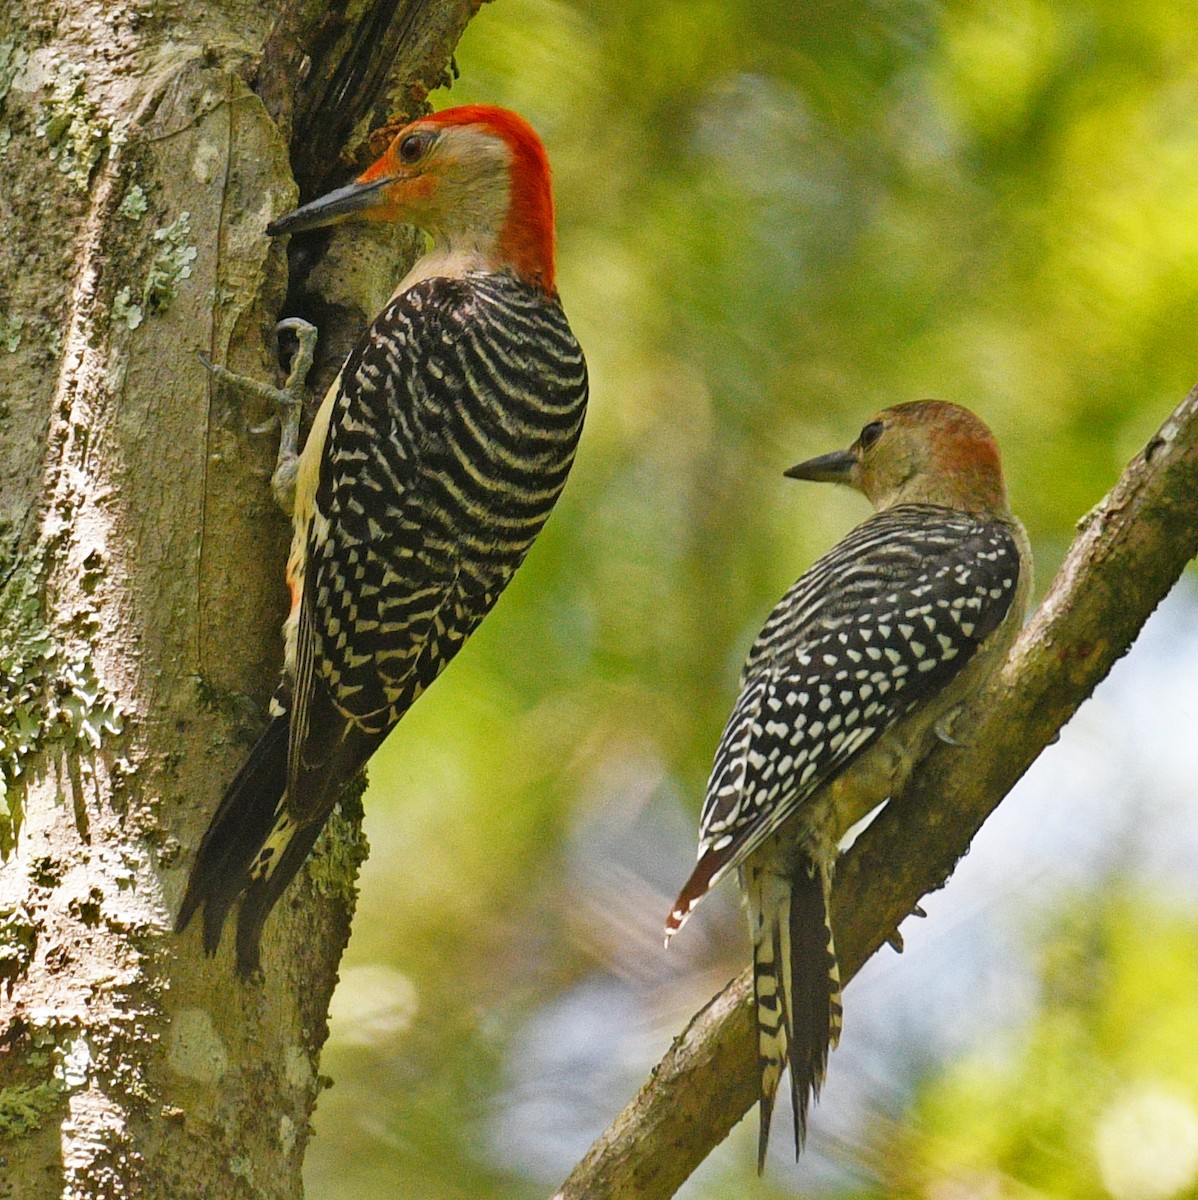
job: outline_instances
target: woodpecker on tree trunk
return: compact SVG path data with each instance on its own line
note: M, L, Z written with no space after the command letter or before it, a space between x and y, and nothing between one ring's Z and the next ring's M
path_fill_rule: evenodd
M176 924L181 931L202 904L205 949L214 953L227 915L240 896L236 958L242 974L256 969L264 920L311 850L338 797L408 708L439 674L495 602L532 545L564 485L581 431L587 398L586 364L556 294L553 201L549 165L541 142L525 120L501 108L466 105L419 119L401 130L384 155L355 181L274 221L267 233L286 234L357 218L413 224L431 235L431 243L353 349L317 412L301 455L295 455L299 411L285 424L275 494L293 492L294 535L286 574L293 604L284 629L286 658L269 725L229 787L200 845Z
M865 425L852 447L807 461L785 472L791 478L846 484L864 493L877 510L797 580L768 618L743 667L740 694L718 747L702 810L698 862L667 919L667 943L702 897L734 867L747 903L753 949L760 1088L759 1170L763 1168L775 1096L783 1073L790 1066L796 1155L804 1142L809 1098L818 1093L841 1028L840 982L829 915L831 881L840 842L849 829L902 787L936 736L951 741L949 728L958 708L1000 667L1024 618L1033 569L1026 534L1008 508L997 445L982 421L958 405L921 400L884 410Z

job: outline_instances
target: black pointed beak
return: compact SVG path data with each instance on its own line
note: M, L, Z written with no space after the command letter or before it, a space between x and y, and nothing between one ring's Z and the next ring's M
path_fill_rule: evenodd
M795 479L819 482L850 483L852 473L857 464L857 457L852 450L838 450L804 461L784 471L786 477Z
M272 221L266 228L267 235L278 236L335 224L379 206L385 202L385 189L395 181L388 176L367 183L355 182L335 190Z

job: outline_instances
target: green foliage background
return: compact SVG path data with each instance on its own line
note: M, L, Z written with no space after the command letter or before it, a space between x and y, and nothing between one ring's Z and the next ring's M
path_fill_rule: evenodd
M480 10L459 50L460 81L436 105L486 100L520 109L542 132L556 169L562 297L591 364L593 404L568 494L500 607L375 759L365 809L372 848L325 1065L336 1085L321 1101L307 1179L313 1200L546 1196L693 1010L748 959L732 896L716 898L689 946L660 950L660 922L693 854L694 816L747 643L789 581L865 512L860 498L781 479L797 459L847 444L876 408L929 395L966 403L990 422L1004 449L1013 504L1033 533L1041 582L1050 577L1082 516L1198 375L1198 22L1192 9L1160 0L952 0L719 0L501 0ZM1192 899L1090 880L1022 929L1038 981L1021 1020L945 1059L915 1063L901 1045L875 1069L900 1084L897 1105L836 1122L797 1171L779 1156L759 1183L752 1172L753 1129L741 1128L688 1188L690 1196L919 1196L931 1199L1198 1195L1192 1178L1152 1192L1142 1171L1120 1193L1100 1164L1107 1100L1148 1098L1147 1123L1184 1147L1198 1098L1198 919ZM642 1019L608 1039L619 1068L593 1076L563 1057L553 1075L515 1085L521 1061L543 1040L600 1038L608 984L640 997ZM577 1140L531 1155L502 1114L540 1102L579 1110Z

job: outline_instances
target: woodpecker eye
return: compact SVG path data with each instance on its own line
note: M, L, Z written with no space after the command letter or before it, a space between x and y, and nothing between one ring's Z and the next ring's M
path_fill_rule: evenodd
M398 155L401 162L408 165L418 162L424 155L435 139L435 136L427 132L410 133L399 142Z
M862 429L858 440L862 450L868 450L876 443L884 430L884 424L880 421L874 421L869 423Z

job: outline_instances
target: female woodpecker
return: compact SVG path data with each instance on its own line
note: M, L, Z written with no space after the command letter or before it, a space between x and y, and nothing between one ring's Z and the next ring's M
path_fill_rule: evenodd
M781 1075L790 1064L797 1156L804 1141L809 1094L818 1094L841 1024L840 983L829 916L830 885L839 843L850 827L899 790L963 701L1000 667L1023 619L1032 572L1026 533L1008 509L997 446L988 429L971 412L950 403L922 401L886 409L866 424L852 447L807 461L785 472L792 478L846 484L864 493L877 510L796 581L772 613L750 652L741 677L741 692L719 743L702 811L698 862L667 919L667 943L702 897L733 867L746 897L753 948L760 1079L759 1171L764 1163L771 1115Z
M422 118L403 128L383 156L354 182L271 223L274 236L358 218L410 223L431 234L431 243L352 351L316 414L302 454L282 448L276 480L294 480L294 533L287 574L293 604L284 628L285 664L270 723L228 789L200 846L178 917L180 931L203 904L205 949L215 952L228 911L243 896L237 930L237 965L244 974L256 968L264 920L309 853L341 792L420 694L430 685L494 604L549 516L572 464L588 398L586 365L556 292L554 211L548 160L535 131L516 114L488 106L464 106Z

